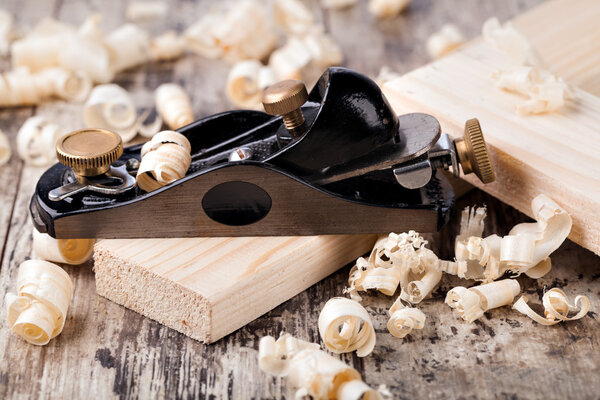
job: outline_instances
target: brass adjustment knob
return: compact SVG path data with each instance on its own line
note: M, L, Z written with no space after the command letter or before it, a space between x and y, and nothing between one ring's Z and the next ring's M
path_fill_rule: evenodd
M99 129L85 129L72 132L64 136L57 142L56 147L57 157L59 162L71 168L77 176L93 176L100 175L108 171L111 164L119 158L123 152L123 145L121 137L116 133L107 130Z
M475 118L468 120L465 124L464 139L458 139L454 141L457 152L458 159L465 175L473 173L485 184L495 181L495 175L488 152L481 128L478 120Z
M262 102L266 113L273 115L281 115L285 126L287 130L293 133L303 124L305 120L300 107L308 100L308 93L306 87L303 82L296 80L284 80L270 86L265 90L262 98Z

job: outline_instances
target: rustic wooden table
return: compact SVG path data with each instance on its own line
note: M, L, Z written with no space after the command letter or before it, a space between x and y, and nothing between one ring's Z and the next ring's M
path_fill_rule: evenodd
M65 266L74 281L74 296L63 333L44 347L29 345L9 331L2 311L0 326L0 398L108 398L112 397L173 398L291 398L293 394L282 380L266 376L257 367L258 338L285 331L303 339L319 342L316 324L320 309L328 298L341 294L349 271L345 268L212 346L204 345L96 295L92 263L77 267ZM594 311L581 320L551 327L540 326L507 307L494 310L472 325L459 320L443 302L445 292L459 282L446 276L437 292L420 306L428 318L424 329L402 340L393 337L386 331L387 309L394 299L381 295L367 295L364 303L374 316L378 342L373 354L360 360L352 353L341 358L359 370L370 385L386 384L398 398L600 398L600 346L599 317ZM460 25L469 38L477 35L484 20L493 15L505 20L538 3L538 0L435 0L416 0L400 18L377 23L366 11L366 2L344 11L321 11L317 2L311 3L327 28L343 48L347 66L374 77L384 63L403 73L428 61L423 45L427 36L449 20ZM222 62L188 56L176 62L147 65L119 75L116 82L130 91L139 107L152 106L152 90L162 82L175 81L184 85L192 95L194 111L200 117L231 108L224 96L224 85L228 67ZM24 166L15 154L7 165L0 168L0 296L13 289L18 265L31 255L31 224L28 218L28 202L41 170ZM570 294L587 294L595 312L600 294L599 257L568 241L552 257L554 269L543 279L518 278L527 294L537 300L545 288L560 287ZM46 15L77 24L93 11L101 11L106 29L114 28L123 21L126 2L82 0L3 0L1 6L16 14L17 26L25 30ZM32 114L49 115L70 130L81 126L80 106L54 101L34 108L0 109L0 128L10 135L13 146L18 127ZM490 209L487 233L506 234L513 225L528 218L477 190L460 199L458 206L486 203ZM209 7L211 3L180 0L173 3L167 20L149 27L155 34L171 26L181 31ZM457 218L441 232L431 236L431 246L442 258L451 258ZM9 60L0 61L2 70L9 68Z

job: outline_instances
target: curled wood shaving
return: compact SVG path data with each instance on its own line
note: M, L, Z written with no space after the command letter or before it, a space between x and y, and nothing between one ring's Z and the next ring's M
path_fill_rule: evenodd
M499 281L493 282L470 288L456 287L448 291L445 302L458 313L461 318L470 323L481 317L485 311L507 305L511 304L515 297L521 290L518 281L511 279L506 279Z
M537 222L517 224L504 238L494 235L484 238L469 235L482 232L484 213L477 217L477 211L466 209L463 213L460 233L456 240L455 249L457 262L465 262L467 267L458 272L457 276L488 282L496 279L507 271L511 271L518 275L531 271L532 277L539 277L550 270L551 265L548 259L550 254L558 248L567 237L571 229L572 221L568 213L546 195L539 195L532 200L532 212ZM475 212L475 217L465 218L466 214L473 216Z
M123 142L127 142L131 140L136 136L138 129L138 120L135 107L127 91L121 87L115 84L103 84L95 87L92 91L84 107L84 112L83 117L85 125L89 128L100 128L113 131L121 135Z
M5 298L8 326L17 334L30 343L37 345L45 345L53 338L60 334L63 329L69 304L72 296L72 283L70 277L63 269L56 265L42 260L27 260L20 265L17 280L17 294L8 293Z
M358 302L350 299L339 297L331 299L326 303L319 316L318 325L320 334L326 348L337 354L351 352L356 350L358 356L363 357L371 353L375 345L376 339L375 333L371 319L365 308Z
M518 93L529 98L527 101L515 104L515 110L521 115L536 114L555 111L563 107L567 99L574 99L575 93L571 87L562 79L544 70L529 66L521 66L508 71L498 71L492 76L496 81L496 85L502 89Z
M46 166L56 161L56 155L55 146L58 139L66 133L57 125L51 122L42 116L35 116L27 119L17 134L17 151L20 157L24 160L26 164L34 166Z
M268 86L274 84L277 80L273 71L269 66L263 66L258 60L247 60L236 63L229 72L226 89L226 93L230 101L237 107L251 109L261 109L262 105L261 101L263 92Z
M371 14L379 18L392 18L398 15L410 4L411 0L369 0L368 8Z
M441 279L443 270L453 270L453 262L440 260L431 250L426 248L427 241L413 230L407 233L398 234L392 233L387 237L380 238L375 245L368 259L360 258L350 272L349 283L350 287L347 291L354 300L361 300L358 291L365 291L369 289L376 289L387 295L393 295L399 283L402 290L400 297L405 301L417 304L430 294Z
M184 38L188 49L196 54L209 59L216 59L222 56L223 50L219 42L214 33L221 22L221 18L219 13L213 10L213 11L206 14L200 19L186 29L184 33Z
M191 146L186 137L179 133L174 131L162 131L157 134L148 142L143 145L141 152L142 159L138 171L136 178L137 185L144 191L150 192L184 177L188 169L191 162Z
M306 342L295 338L285 333L277 341L271 336L262 337L259 343L259 367L266 372L281 377L286 377L289 385L296 389L295 398L301 398L307 396L316 399L380 399L378 392L369 388L364 384L355 383L362 382L360 374L353 368L321 350L317 344Z
M92 83L90 79L85 73L78 71L71 71L58 67L44 69L34 76L36 80L36 85L41 89L40 97L55 96L70 101L84 101L88 96L92 87Z
M129 3L126 9L126 18L131 21L137 22L154 20L166 17L168 10L168 4L164 1L150 1L146 0L144 1L136 1Z
M209 58L216 58L221 57L227 61L234 62L246 59L253 59L260 60L266 57L277 44L278 38L275 26L270 17L267 5L261 2L250 0L242 0L214 9L186 30L185 35L190 50Z
M485 41L499 51L505 54L517 64L522 65L542 66L542 62L540 57L537 53L534 48L525 35L518 31L510 21L501 26L498 19L494 17L485 21L482 28L482 35Z
M149 33L133 24L128 23L123 25L110 33L105 38L104 43L109 52L111 69L115 72L124 70L146 63L151 59L151 46Z
M13 67L28 67L31 71L35 72L45 68L59 66L71 71L77 71L86 75L97 83L104 83L110 81L114 75L108 50L104 43L97 27L99 16L93 15L82 26L80 30L68 25L49 19L44 20L24 38L13 42L11 49Z
M561 290L557 288L553 288L543 294L542 301L544 308L544 318L532 310L527 303L528 299L523 295L512 307L521 313L526 315L536 322L545 325L554 325L562 321L570 321L582 318L587 314L591 306L590 302L587 296L579 295L575 298L574 304L570 303L565 293ZM569 312L579 309L575 316L569 317Z
M150 49L152 59L157 61L172 60L176 59L182 56L186 47L186 42L184 37L180 36L173 30L170 30L151 40Z
M560 78L542 69L543 63L534 48L525 36L521 33L509 22L501 26L497 18L491 18L484 23L482 33L485 40L498 50L504 53L518 65L513 68L496 72L491 77L496 80L496 85L505 90L515 92L527 97L529 99L515 105L516 112L521 115L537 114L551 112L563 107L566 101L575 97L575 91Z
M84 263L92 257L94 243L95 239L57 239L53 238L47 234L41 233L35 229L33 231L33 250L37 257L49 261L77 265Z
M452 52L465 43L465 38L457 26L453 24L445 24L440 30L432 35L427 39L426 46L427 51L431 58L438 59Z
M292 35L302 35L308 32L315 24L315 20L314 16L304 3L298 0L276 0L274 4L274 14L277 24L283 28L288 33Z
M4 132L0 130L0 167L8 162L10 158L12 153L9 140L7 136Z
M321 69L338 65L343 61L343 55L341 49L337 43L328 35L323 32L319 29L315 29L304 37L303 40L304 45L308 50L311 56L311 64Z
M402 303L402 300L399 296L389 310L390 318L387 324L388 331L394 336L399 338L403 338L414 330L417 329L423 329L426 318L425 314L417 308L406 306Z
M188 95L180 85L173 83L166 83L161 85L156 89L155 96L155 102L158 113L170 129L178 129L193 122L194 118L190 100Z
M275 73L279 79L301 79L302 71L310 64L312 57L310 50L305 45L301 39L294 37L288 39L285 45L279 48L272 53L269 59L269 65Z
M21 67L12 71L6 72L0 76L0 106L9 106L32 105L37 104L53 96L72 101L80 101L85 99L88 95L91 89L91 80L84 73L78 72L74 72L58 67L53 67L44 69L34 74L30 73L29 68Z
M139 134L144 137L151 138L160 131L162 127L163 121L158 112L152 112L153 110L147 108L140 116L138 120L139 122ZM154 117L149 119L152 115Z
M13 68L26 67L32 71L36 71L48 67L59 66L59 55L61 47L61 40L66 36L75 34L74 30L65 26L57 21L45 19L40 22L27 36L12 43L11 48L11 56Z

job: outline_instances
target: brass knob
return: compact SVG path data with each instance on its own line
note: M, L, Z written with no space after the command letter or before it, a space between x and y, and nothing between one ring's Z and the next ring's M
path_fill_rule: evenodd
M478 120L475 118L468 120L465 124L464 139L459 139L454 141L457 152L458 159L465 175L473 173L485 184L495 181L495 175L488 152L481 128Z
M108 171L111 164L119 158L123 152L123 145L121 137L116 133L107 130L99 129L85 129L72 132L64 136L57 142L56 147L57 157L59 162L71 168L77 176L93 176L100 175Z
M284 80L270 86L265 90L262 98L262 102L266 113L273 115L281 115L285 126L288 131L293 132L304 123L304 117L300 107L308 100L308 92L303 82L296 80Z

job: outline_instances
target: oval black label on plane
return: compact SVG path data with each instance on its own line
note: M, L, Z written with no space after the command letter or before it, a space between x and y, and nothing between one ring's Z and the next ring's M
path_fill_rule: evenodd
M202 206L206 214L215 221L227 225L238 226L251 224L260 220L266 216L270 210L272 205L272 200L268 193L257 185L251 183L240 181L224 182L216 186L209 190L204 196L202 200Z

